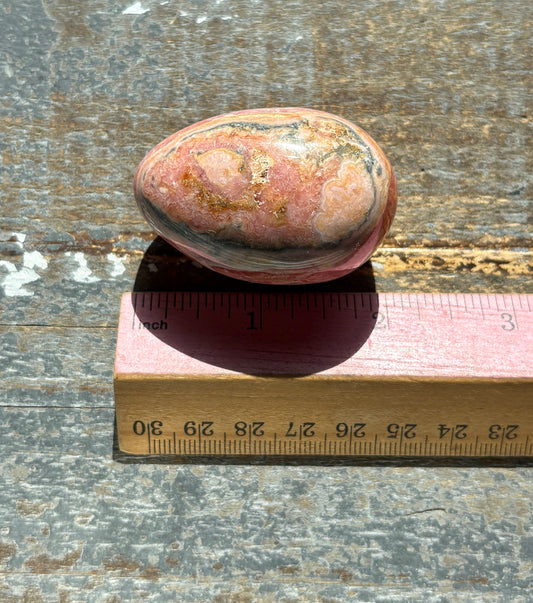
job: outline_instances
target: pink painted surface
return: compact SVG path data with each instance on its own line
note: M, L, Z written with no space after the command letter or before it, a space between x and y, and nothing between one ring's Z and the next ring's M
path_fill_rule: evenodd
M456 378L533 379L533 295L484 295L333 293L278 294L241 293L138 293L123 295L119 321L115 374L195 376L218 376L242 374L262 375L385 376Z

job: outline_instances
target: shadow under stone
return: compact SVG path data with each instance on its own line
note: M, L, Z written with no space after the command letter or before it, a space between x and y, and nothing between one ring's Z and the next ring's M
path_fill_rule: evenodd
M299 286L275 286L255 284L226 277L201 266L187 258L158 237L147 250L139 267L132 298L136 314L141 324L156 327L150 331L168 345L191 357L212 365L250 375L291 376L311 375L337 365L348 359L362 347L374 328L379 310L372 268L369 262L349 275L327 283Z

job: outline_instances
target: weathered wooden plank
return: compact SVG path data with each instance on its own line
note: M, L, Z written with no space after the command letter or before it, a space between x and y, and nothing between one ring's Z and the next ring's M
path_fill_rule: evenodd
M414 600L432 603L445 603L451 599L456 602L479 603L504 600L507 594L495 589L475 587L476 582L486 580L482 577L473 577L438 584L438 594L435 588L387 585L375 586L367 583L354 584L347 578L351 575L340 566L323 573L332 577L327 581L320 574L312 580L305 577L294 577L298 572L298 566L289 565L281 568L282 575L278 580L269 576L264 578L255 573L255 578L206 578L175 579L164 577L158 579L126 576L98 576L91 577L68 574L39 576L10 574L0 577L0 587L4 603L34 602L43 603L53 603L63 601L98 603L102 601L126 601L130 603L172 603L178 600L184 603L197 603L201 601L212 601L216 603L251 603L259 600L263 603L274 603L290 601L317 601L330 603L341 603L348 600L372 601L389 600ZM528 594L513 594L513 601L517 603L528 603ZM514 593L521 592L515 588Z
M344 600L412 599L477 601L530 599L532 494L529 468L335 467L185 467L113 463L111 374L118 303L121 291L162 287L210 289L235 285L192 264L154 239L135 208L130 190L133 170L146 151L167 134L204 117L230 110L261 106L302 105L336 112L362 125L376 137L394 163L400 182L400 211L384 248L357 274L332 286L383 290L531 292L531 52L531 1L458 0L382 3L325 1L304 5L298 0L175 3L150 0L117 3L19 0L1 4L0 200L3 232L0 254L0 309L3 325L0 363L4 390L0 412L0 598L7 601Z
M123 291L138 290L259 290L259 286L221 276L192 262L158 238L145 249L129 250L122 249L100 254L82 251L52 252L28 251L4 261L0 285L4 295L0 302L3 313L2 324L71 327L111 327L117 325L118 301ZM427 292L476 292L531 293L532 257L530 253L491 249L486 250L428 249L383 247L374 254L372 261L345 278L311 287L299 287L298 290L372 291L395 291L403 288L402 283L412 291Z
M531 63L516 50L528 48L530 8L527 0L514 0L502 6L489 0L463 2L458 0L437 4L400 1L383 8L378 1L344 3L342 11L334 0L327 0L303 11L299 0L265 2L199 3L177 8L173 3L144 3L139 14L123 14L124 6L100 0L87 5L72 7L59 0L42 5L24 1L11 6L3 18L7 41L11 43L8 97L14 109L19 95L29 103L36 98L46 98L51 91L93 95L111 94L116 98L160 104L195 107L240 104L259 106L262 101L272 105L289 94L302 99L316 98L389 110L396 108L416 112L428 105L435 114L476 107L478 112L521 113L526 91L523 85ZM18 70L15 58L21 54L32 69L26 74Z
M460 229L465 245L486 227L514 246L524 236L531 182L527 149L531 134L527 93L531 86L528 21L530 6L525 0L515 0L503 11L493 2L452 2L430 6L398 2L383 14L376 2L346 7L341 16L332 0L302 12L299 2L276 2L197 5L178 10L170 4L151 4L135 17L104 1L73 9L55 1L42 6L22 1L5 14L6 39L13 43L6 53L6 102L3 108L2 178L5 223L26 231L54 231L81 232L108 225L111 218L128 229L141 223L130 195L132 170L147 150L167 134L211 114L251 106L301 104L338 112L367 128L387 150L397 170L408 223L399 231L416 245L417 224L447 225L450 220L416 219L418 209L436 202L444 217L453 208L454 238ZM460 207L474 197L482 200L480 210L465 216ZM131 43L132 38L140 38L147 33L156 51L146 54L144 45ZM103 40L111 40L116 53L109 58ZM390 40L390 44L375 44L373 40ZM250 30L264 34L249 37ZM518 220L507 219L518 212Z
M81 588L94 601L106 588L130 601L141 588L156 600L155 584L170 597L224 596L232 592L271 597L270 601L307 587L309 596L341 598L348 594L432 591L456 597L489 596L504 593L514 599L528 592L531 563L531 538L524 528L532 513L533 492L526 468L477 469L474 481L471 470L454 468L338 467L333 471L317 467L288 467L121 465L110 461L112 410L11 408L1 410L0 439L4 448L0 495L1 558L4 593L14 596L31 585L49 598L55 590Z
M75 324L55 327L0 327L2 386L0 390L0 406L59 406L68 407L79 406L90 407L113 406L112 378L115 341L113 327L77 328Z
M432 224L433 240L445 241L450 228L460 245L477 245L484 230L501 242L519 246L528 238L527 224L532 218L530 201L532 193L527 141L531 139L531 125L527 119L493 119L474 116L412 116L405 118L397 115L371 116L363 120L354 112L340 113L358 122L377 138L390 157L398 176L399 196L398 219L392 231L408 237L409 244L424 244L421 235ZM142 228L143 222L133 200L132 179L135 168L146 152L167 135L209 114L199 114L189 122L174 119L172 110L153 107L145 117L131 117L128 124L120 127L114 122L115 112L79 100L79 112L68 130L65 125L70 115L60 115L57 122L23 127L8 121L0 122L0 131L4 131L2 180L4 204L4 228L32 233L56 233L84 236L90 239L107 232L107 238ZM65 98L56 111L72 111L70 99ZM162 111L170 122L164 126L159 125ZM83 119L84 112L95 116L89 122ZM495 243L480 239L483 247Z
M429 186L424 193L423 187L416 184L417 191L410 194L400 190L399 207L385 245L415 247L508 248L529 247L531 242L529 226L533 218L530 199L522 195L501 197L463 193L437 195ZM138 237L148 239L151 233L149 227L145 225L130 193L130 182L124 182L115 199L123 198L122 207L118 205L108 208L72 208L68 218L59 219L62 201L68 206L69 200L56 201L55 216L34 216L35 222L22 214L23 199L30 203L32 196L26 191L22 193L7 207L3 231L0 236L3 241L12 242L20 232L26 235L28 243L45 251L49 249L78 250L95 254L130 245Z
M145 239L140 236L88 242L85 238L69 237L67 241L49 241L31 237L20 243L15 234L4 246L5 253L0 263L0 307L3 325L26 325L68 327L115 327L118 319L118 306L121 294L134 289L148 291L167 290L258 290L258 286L221 276L187 259L161 240L148 233ZM433 248L420 248L384 246L375 253L371 261L351 275L328 283L299 288L299 290L370 291L465 292L531 293L533 258L531 252L500 249L481 249Z
M15 406L0 408L1 423L0 429L6 450L1 453L7 452L21 456L38 454L55 459L64 456L110 459L112 453L113 439L114 407L110 405L106 408L83 407L73 408L58 405L49 407L29 407L22 408Z

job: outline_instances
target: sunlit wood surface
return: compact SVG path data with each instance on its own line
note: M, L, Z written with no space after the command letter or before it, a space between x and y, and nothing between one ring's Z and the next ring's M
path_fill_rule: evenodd
M531 468L514 464L300 466L123 464L113 457L113 363L120 296L130 290L249 290L253 286L223 278L193 264L155 237L135 207L131 187L135 167L151 147L173 132L206 117L232 110L266 106L307 106L336 113L362 126L380 143L396 169L400 205L391 232L372 260L352 275L323 287L327 291L532 293L531 230L531 6L529 0L471 0L364 2L269 0L132 1L5 0L0 5L0 335L0 459L0 599L7 602L256 601L522 601L530 600L533 553Z

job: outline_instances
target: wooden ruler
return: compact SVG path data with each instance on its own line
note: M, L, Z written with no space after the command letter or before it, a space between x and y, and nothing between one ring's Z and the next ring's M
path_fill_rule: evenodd
M325 293L178 292L174 293L136 293L123 295L119 322L114 380L119 450L129 454L180 457L310 457L533 457L533 295Z

